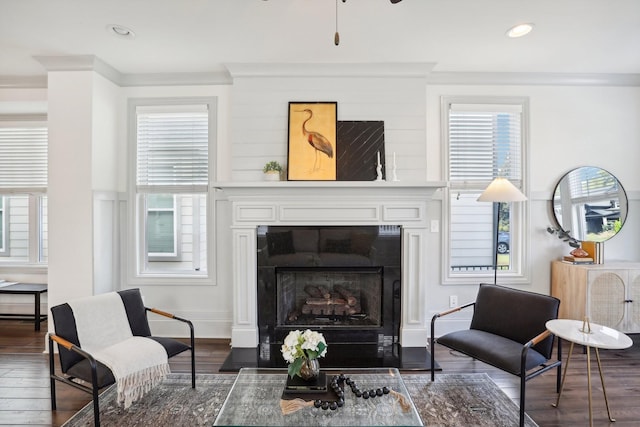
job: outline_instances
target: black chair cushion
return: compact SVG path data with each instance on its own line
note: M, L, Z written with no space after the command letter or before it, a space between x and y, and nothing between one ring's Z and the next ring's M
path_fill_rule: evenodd
M156 337L150 336L149 338L154 340L160 344L164 347L167 354L169 359L170 358L182 352L190 349L190 346L182 342L175 339L164 337Z
M515 375L519 376L521 364L522 344L507 338L484 331L471 329L452 332L437 339L438 343L508 372ZM546 362L547 358L531 348L527 351L526 367L526 371L534 368Z
M190 349L190 346L172 338L160 337L149 337L163 346L169 358L170 358L182 352ZM91 369L89 361L86 359L81 359L81 360L64 371L67 375L81 379L88 382L91 382ZM111 370L100 362L97 362L98 389L115 383L115 379Z
M557 318L560 301L556 298L546 295L490 284L480 284L470 328L487 332L515 341L523 345L547 329L545 325L548 320ZM536 351L549 359L553 348L553 337L549 337L534 347Z
M92 383L91 372L91 367L89 362L86 358L69 368L66 372L67 375L81 379L89 383ZM100 389L104 387L115 383L115 379L110 369L106 366L99 362L97 362L97 374L98 388Z

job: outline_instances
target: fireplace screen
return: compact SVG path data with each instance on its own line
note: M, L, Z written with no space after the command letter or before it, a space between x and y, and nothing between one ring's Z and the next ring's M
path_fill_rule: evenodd
M363 326L380 327L382 323L382 295L383 267L349 267L345 268L317 267L302 267L298 268L276 268L277 298L277 326L311 327L316 326Z

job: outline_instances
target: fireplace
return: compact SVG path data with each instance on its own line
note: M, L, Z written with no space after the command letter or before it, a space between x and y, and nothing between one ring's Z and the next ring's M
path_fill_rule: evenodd
M322 366L337 367L395 366L405 369L424 369L428 361L426 346L428 335L427 313L425 307L428 260L428 242L438 236L429 232L438 227L437 220L429 217L428 204L437 190L446 186L444 182L407 182L318 182L254 183L248 182L218 183L218 201L222 215L231 215L229 261L232 265L233 296L231 334L232 351L221 370L233 370L251 366L280 367L285 365L278 345L289 330L310 327L322 330L331 346ZM328 276L331 281L351 281L351 274L381 275L380 319L368 325L348 325L340 322L355 322L358 317L346 318L340 311L319 315L311 324L309 318L297 317L303 324L288 324L283 320L292 310L278 311L277 275L295 273L302 276L313 271ZM377 317L376 308L372 310L367 294L366 317ZM315 231L323 231L323 237L308 236ZM294 236L293 229L302 231ZM358 294L358 288L348 289Z

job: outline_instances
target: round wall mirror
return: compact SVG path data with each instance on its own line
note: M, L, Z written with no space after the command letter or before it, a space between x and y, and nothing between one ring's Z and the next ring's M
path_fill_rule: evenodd
M628 211L628 201L626 192L617 178L604 169L589 166L573 169L561 178L556 187L553 196L553 211L558 225L567 235L579 241L585 241L602 242L608 240L620 231L626 219Z

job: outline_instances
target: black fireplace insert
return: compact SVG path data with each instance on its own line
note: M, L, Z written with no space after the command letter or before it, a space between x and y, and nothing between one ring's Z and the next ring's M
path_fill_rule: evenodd
M330 348L327 357L337 357L342 344L346 348L370 349L377 354L393 351L392 347L398 343L401 315L401 226L260 226L257 235L258 259L257 276L258 324L261 358L265 359L263 366L274 366L273 360L281 359L279 349L286 335L292 330L311 329L322 332Z

